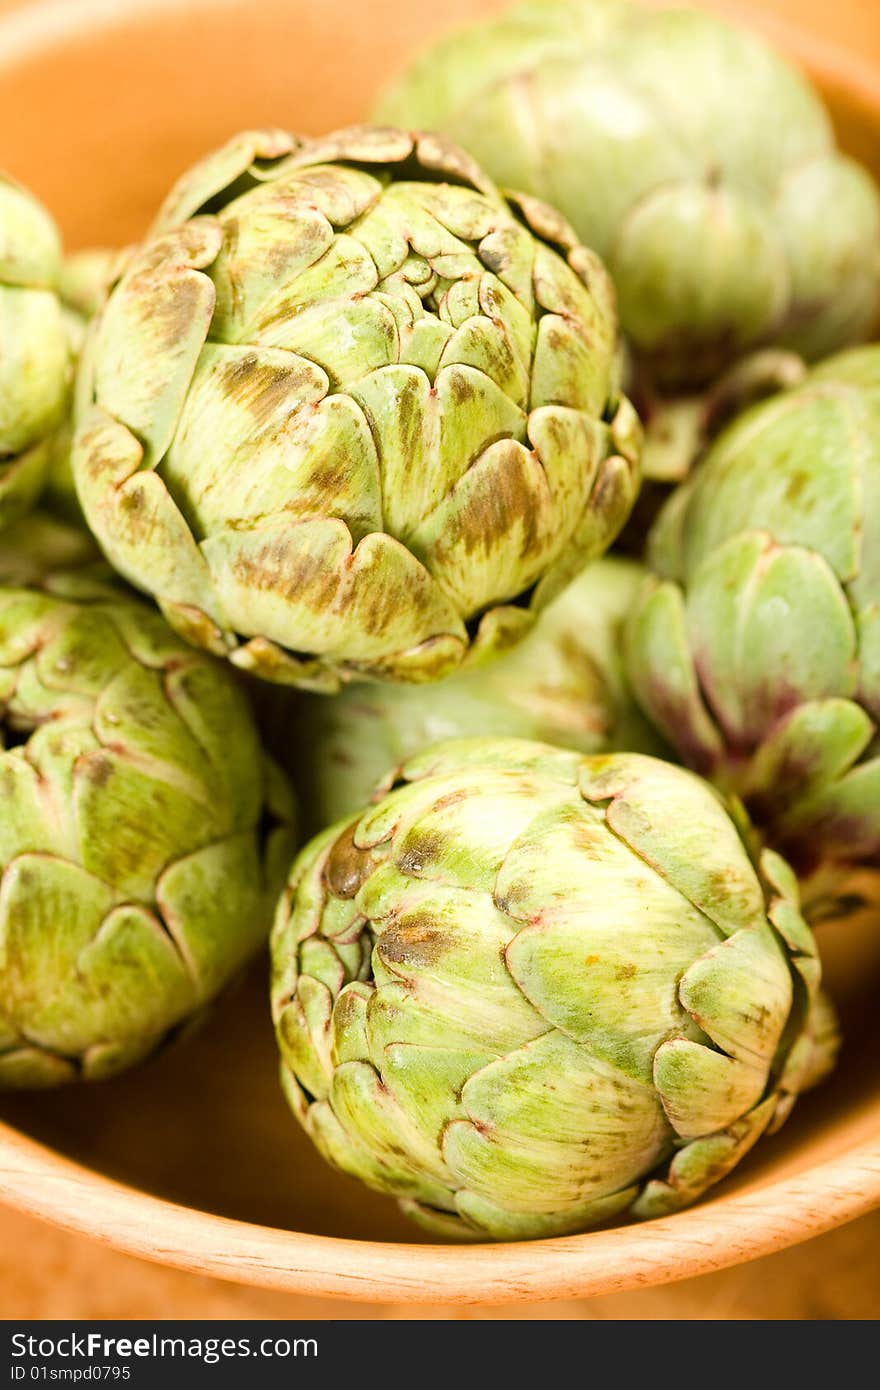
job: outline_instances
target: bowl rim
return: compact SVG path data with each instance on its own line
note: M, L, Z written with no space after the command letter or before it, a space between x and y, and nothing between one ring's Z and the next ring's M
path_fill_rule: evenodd
M805 1241L880 1207L880 1133L791 1175L728 1193L718 1189L708 1200L671 1217L567 1237L501 1244L449 1245L370 1241L303 1233L255 1224L180 1205L105 1176L0 1122L0 1201L17 1210L129 1254L185 1271L287 1292L366 1302L469 1304L581 1297L638 1289L710 1273ZM180 0L131 0L122 8L113 0L36 0L28 6L0 10L0 73L81 35L87 25L105 31L145 16L173 12ZM876 65L788 20L761 9L755 0L724 0L722 10L735 20L749 22L815 78L827 94L844 95L849 106L880 124L880 87ZM186 0L190 8L231 7L237 0Z
M0 1198L14 1208L72 1232L87 1235L115 1249L185 1271L276 1290L357 1301L462 1304L569 1298L639 1289L709 1273L797 1244L859 1217L880 1204L880 1135L864 1140L842 1154L789 1176L726 1195L722 1192L683 1213L639 1224L559 1238L500 1244L448 1245L369 1241L287 1231L212 1214L148 1194L92 1171L0 1123Z

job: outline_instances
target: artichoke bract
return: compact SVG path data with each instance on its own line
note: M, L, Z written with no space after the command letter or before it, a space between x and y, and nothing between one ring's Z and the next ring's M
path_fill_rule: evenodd
M867 171L837 151L829 116L806 80L755 36L696 9L652 12L614 0L550 0L521 5L434 44L383 94L376 111L381 119L441 130L466 147L501 185L525 190L556 205L587 244L603 257L617 285L622 326L637 352L663 383L694 384L709 380L750 347L771 341L814 359L867 337L880 307L880 196Z
M880 710L880 346L841 353L811 371L801 385L751 409L724 431L694 474L668 501L650 537L649 561L657 576L647 583L626 626L626 665L635 693L647 713L689 765L743 800L766 835L806 875L822 864L880 863L880 750L876 739Z
M532 200L506 201L465 154L435 137L358 127L305 143L277 131L240 136L182 178L97 319L81 384L82 420L73 449L77 489L87 520L113 564L134 584L154 595L179 633L267 679L331 690L352 677L431 680L518 638L541 607L616 536L638 491L638 420L616 389L616 316L608 274L555 213Z
M835 1046L826 1006L818 1000L820 968L812 935L799 914L796 879L780 857L764 850L757 865L715 791L688 771L640 754L582 755L527 741L474 739L438 745L407 765L396 788L359 818L324 831L297 858L273 930L273 1009L288 1101L321 1153L339 1168L400 1199L406 1212L440 1234L524 1239L577 1231L625 1212L648 1218L684 1207L730 1170L762 1134L784 1120L797 1093L826 1070Z
M607 556L588 568L550 604L526 639L493 662L426 686L354 684L332 700L320 695L304 695L293 724L293 745L289 758L305 821L317 830L362 808L380 788L387 774L433 743L446 739L476 736L523 737L554 743L586 753L615 748L662 754L663 745L629 692L620 661L619 642L622 626L646 575L644 567L618 556Z
M204 1008L266 938L293 847L290 793L264 755L248 705L228 668L181 642L153 609L99 586L88 591L82 571L47 571L42 588L0 587L0 1087L33 1087L109 1076L145 1057ZM42 546L47 565L89 561L87 548L77 549L75 534L41 528L21 521L22 542ZM0 571L33 581L30 557L15 565L5 546Z
M72 379L72 367L58 289L61 267L60 236L49 214L26 190L0 175L0 528L8 526L31 508L43 488L50 465L51 440L66 411Z

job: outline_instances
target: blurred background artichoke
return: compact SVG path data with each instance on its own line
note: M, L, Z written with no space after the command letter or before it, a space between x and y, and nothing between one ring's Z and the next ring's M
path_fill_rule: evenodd
M688 764L743 799L768 837L806 874L825 862L880 864L880 759L876 731L880 710L880 347L870 346L837 355L814 369L800 385L749 410L723 432L691 479L670 498L649 539L649 560L658 577L646 585L627 623L627 671L641 705Z
M468 149L502 187L525 190L552 203L570 220L580 238L604 259L617 286L622 326L642 367L666 388L707 383L746 351L765 343L784 345L813 360L869 335L880 309L880 196L867 172L836 149L830 118L807 80L756 35L696 9L649 10L617 0L531 0L434 43L385 90L376 108L377 119L444 132Z
M52 439L66 412L72 385L73 367L59 293L62 257L59 233L49 213L24 189L0 175L0 530L30 509L43 488L50 465Z

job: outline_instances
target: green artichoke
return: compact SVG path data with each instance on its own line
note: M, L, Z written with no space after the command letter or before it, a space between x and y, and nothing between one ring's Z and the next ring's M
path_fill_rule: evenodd
M626 665L641 706L690 766L742 799L766 835L806 876L822 865L880 862L880 544L880 346L849 350L816 367L799 386L747 411L721 435L693 476L670 498L652 534L648 555L657 577L647 584L626 626Z
M691 773L638 753L588 757L523 740L471 740L440 744L405 767L397 788L360 817L323 832L296 859L273 931L273 1007L287 1098L324 1157L376 1189L397 1196L407 1212L432 1230L451 1235L525 1238L574 1232L624 1212L648 1218L683 1208L729 1171L761 1136L784 1120L799 1091L826 1070L834 1052L826 1004L817 1002L820 968L812 935L799 914L795 876L774 852L764 851L757 865L715 791Z
M837 152L829 116L808 83L756 36L694 9L651 12L613 0L552 0L521 5L435 44L383 95L377 115L399 124L441 130L467 148L499 183L548 199L570 220L580 238L603 257L617 285L623 329L659 381L678 384L706 382L757 343L781 343L814 360L869 335L880 305L880 197L866 170Z
M69 592L84 579L114 583L115 577L102 558L93 538L83 529L39 510L32 512L18 521L15 528L0 539L0 588L51 587L54 592Z
M82 575L47 573L43 589L0 587L0 1052L0 1087L48 1086L72 1079L102 1079L140 1060L205 1007L265 938L292 849L290 799L285 783L264 757L246 699L227 668L181 642L154 611L125 596L95 589L88 597ZM41 543L47 563L88 560L72 532L45 531L29 519L20 524L23 544ZM5 543L0 569L6 578L16 567ZM17 567L23 578L33 579L27 557Z
M646 575L637 563L609 555L584 571L546 610L533 630L520 644L495 661L427 686L361 684L349 687L337 697L304 695L293 724L293 744L288 758L307 824L316 830L356 812L370 800L388 773L440 739L482 736L534 738L590 753L615 748L661 753L662 744L635 705L624 679L619 653L620 630Z
M42 490L50 462L50 442L67 409L72 377L72 367L58 289L61 267L60 236L47 211L21 187L0 175L0 528L6 527L30 509Z
M84 348L89 323L104 302L111 283L123 264L122 253L100 249L91 249L69 255L63 262L59 278L59 291L71 365L71 375L75 376L80 357ZM75 522L82 522L81 511L77 500L71 460L75 413L72 394L60 425L50 438L48 464L42 503L59 515Z
M436 138L364 127L305 143L278 132L242 135L182 177L142 250L133 256L96 323L81 381L81 422L73 450L77 489L87 520L116 569L155 597L179 633L267 679L331 690L345 680L368 677L419 682L439 677L520 637L538 610L617 535L637 493L639 425L633 409L616 391L616 318L608 275L555 213L530 199L507 203L466 155Z

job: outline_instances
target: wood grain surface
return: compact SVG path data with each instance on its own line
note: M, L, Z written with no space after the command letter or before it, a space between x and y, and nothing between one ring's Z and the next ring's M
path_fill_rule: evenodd
M493 1247L489 1253L436 1246L422 1258L414 1233L387 1202L318 1164L279 1100L261 967L197 1038L111 1086L0 1101L0 1188L21 1210L0 1210L0 1316L6 1317L631 1318L866 1318L880 1316L880 1214L861 1214L880 1201L880 1039L875 1020L880 968L880 933L873 927L836 936L827 960L844 1009L848 1043L837 1085L804 1100L784 1132L767 1143L714 1199L673 1220L527 1247ZM0 0L0 15L16 19L0 36L0 162L41 193L57 213L71 245L137 236L173 172L234 128L268 121L314 129L358 117L383 72L369 57L380 35L385 61L408 50L428 31L479 9L500 8L500 0L449 0L432 11L397 0L325 0L149 0L153 18L161 12L161 42L149 22L132 19L133 0ZM823 81L846 145L880 169L880 4L871 0L766 0L760 4L718 2L793 46ZM627 1293L613 1291L708 1269L827 1231L806 1244L701 1278ZM444 1297L485 1295L477 1306L457 1309L416 1302L428 1268ZM311 56L292 85L285 47L295 15ZM273 1287L243 1287L120 1254L111 1244L181 1265ZM278 1287L325 1290L362 1300L383 1289L383 1302L347 1302L278 1292ZM496 1308L494 1298L522 1298L539 1286L557 1301ZM77 38L71 27L84 9L95 21L89 39ZM587 1301L572 1296L587 1289L606 1291ZM66 1231L34 1219L34 1212L61 1223ZM224 63L237 80L218 83ZM211 6L210 50L203 17Z
M234 1285L157 1266L111 1251L12 1211L0 1214L0 1317L8 1319L91 1319L132 1318L158 1320L181 1317L199 1319L417 1319L734 1320L873 1319L880 1316L880 1211L799 1247L713 1275L639 1292L501 1306L484 1304L464 1309L432 1304L354 1303L292 1295Z
M702 1203L673 1217L555 1240L494 1246L421 1245L419 1232L387 1200L318 1160L304 1134L287 1112L275 1077L276 1055L265 1000L266 962L257 961L245 982L215 1010L200 1031L129 1075L100 1085L0 1098L0 1191L11 1204L122 1249L186 1269L276 1289L368 1301L498 1302L605 1293L672 1281L717 1269L794 1244L868 1212L880 1202L880 1034L874 1021L880 981L880 937L875 916L826 927L820 936L829 988L840 1003L847 1044L834 1082L803 1098L782 1132L759 1143L752 1155Z

